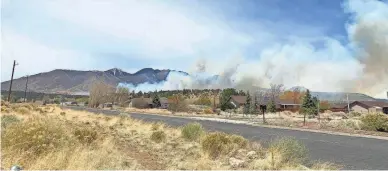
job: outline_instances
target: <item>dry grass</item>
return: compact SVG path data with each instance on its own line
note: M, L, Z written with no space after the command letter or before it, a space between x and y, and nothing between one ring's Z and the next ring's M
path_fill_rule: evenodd
M146 169L150 170L177 169L213 170L244 169L298 169L305 168L302 160L295 160L299 154L292 150L298 146L288 142L269 149L279 149L275 150L264 149L258 142L250 142L240 136L221 133L205 133L199 124L191 124L179 129L169 127L161 123L145 123L141 121L132 119L125 114L117 116L108 116L81 111L63 110L54 106L40 107L36 106L29 108L29 115L16 112L18 108L27 106L14 106L10 105L6 107L13 115L5 116L2 112L2 117L10 117L12 121L7 121L7 126L2 131L1 157L2 163L2 169L8 169L13 165L19 165L28 170L69 169L74 170L93 170L97 169L120 170ZM242 161L242 163L232 167L231 158ZM330 168L320 164L318 168ZM248 156L248 152L255 155ZM294 152L291 155L288 151Z

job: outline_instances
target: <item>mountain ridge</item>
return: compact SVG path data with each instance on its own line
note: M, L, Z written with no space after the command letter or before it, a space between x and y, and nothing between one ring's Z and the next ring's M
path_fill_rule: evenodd
M111 85L116 86L120 83L129 83L135 85L148 82L149 83L158 83L162 81L165 81L170 72L178 72L183 74L188 75L188 73L182 71L178 71L167 69L162 69L162 70L150 68L144 68L134 73L129 73L122 70L118 68L113 68L105 71L91 70L84 71L65 69L56 69L51 71L39 73L29 76L28 90L36 92L63 93L88 92L90 85L96 80L102 80ZM19 91L24 91L26 81L26 77L21 77L13 80L12 90ZM1 83L1 90L8 90L10 80Z

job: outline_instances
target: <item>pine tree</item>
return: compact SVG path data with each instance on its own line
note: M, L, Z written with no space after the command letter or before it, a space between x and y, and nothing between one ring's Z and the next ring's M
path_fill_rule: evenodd
M316 113L317 109L316 103L314 99L313 99L309 90L307 90L305 95L303 99L303 102L301 108L301 113L304 114L304 126L306 121L306 116L309 115L314 115ZM316 101L318 101L317 98Z
M153 103L153 107L157 108L161 106L161 103L159 97L155 91L154 95L152 103Z
M274 100L270 100L268 104L267 105L267 110L272 113L275 113L276 111L276 105Z
M246 101L244 105L244 114L250 114L250 112L251 98L249 92L249 90L246 95Z

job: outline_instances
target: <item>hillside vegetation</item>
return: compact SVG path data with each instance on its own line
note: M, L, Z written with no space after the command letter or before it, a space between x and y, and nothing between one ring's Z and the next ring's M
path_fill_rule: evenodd
M249 141L241 136L215 132L206 132L199 123L188 124L182 128L172 128L160 123L147 123L130 118L128 115L110 116L70 110L63 110L55 106L38 106L30 104L9 104L2 101L1 108L1 120L2 132L1 156L2 164L1 169L8 169L15 165L20 165L23 169L34 170L63 169L80 170L100 170L104 169L115 170L150 169L148 170L179 169L211 170L218 169L302 169L338 169L335 165L328 163L317 163L308 168L305 165L308 160L307 151L303 145L292 139L283 139L273 142L268 148L264 148L260 143Z

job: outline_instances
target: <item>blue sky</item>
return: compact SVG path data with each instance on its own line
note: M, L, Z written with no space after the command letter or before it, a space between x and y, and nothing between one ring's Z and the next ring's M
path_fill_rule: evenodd
M15 72L16 77L48 71L59 68L66 69L93 70L105 70L115 67L131 72L147 67L192 71L197 59L206 59L210 66L208 71L216 74L236 58L249 64L261 59L269 52L276 50L282 51L287 50L286 56L295 56L290 58L290 63L297 61L328 61L332 60L341 61L351 60L353 51L349 49L349 26L352 22L352 17L373 11L374 4L361 1L357 4L353 1L321 0L211 0L197 0L185 1L167 0L163 1L151 0L113 0L109 1L97 0L36 0L32 1L16 0L2 0L2 49L1 80L8 80L10 76L12 60L16 59L19 63ZM349 14L347 7L354 5ZM293 46L303 48L297 51Z

